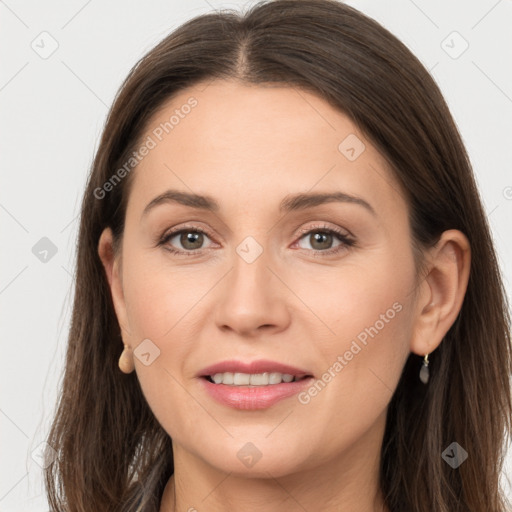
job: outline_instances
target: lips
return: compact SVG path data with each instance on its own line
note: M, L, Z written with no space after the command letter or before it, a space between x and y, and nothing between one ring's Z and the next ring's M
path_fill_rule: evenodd
M204 389L209 396L222 405L241 410L258 410L265 409L284 399L294 396L311 384L313 377L312 373L304 369L291 366L276 362L265 360L246 362L231 360L215 364L201 370L197 375ZM235 380L245 378L249 375L258 377L259 385L247 385L243 384L231 385L224 383L224 379L220 378L220 374L232 376ZM263 375L270 376L282 375L284 382L276 383L262 384L259 380ZM214 383L213 376L218 383Z

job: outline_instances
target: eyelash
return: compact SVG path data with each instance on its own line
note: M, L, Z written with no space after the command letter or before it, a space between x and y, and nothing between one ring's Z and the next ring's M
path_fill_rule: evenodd
M309 252L312 251L315 257L320 257L331 256L356 245L355 240L335 228L321 225L300 230L302 234L298 240L300 240L307 235L314 233L326 233L334 235L342 244L326 250L304 249ZM201 233L211 238L208 232L201 228L196 226L185 226L173 231L169 232L163 235L158 242L156 246L163 246L173 237L184 232ZM188 256L193 256L199 253L205 249L199 249L187 251L179 250L167 245L165 249L175 255Z

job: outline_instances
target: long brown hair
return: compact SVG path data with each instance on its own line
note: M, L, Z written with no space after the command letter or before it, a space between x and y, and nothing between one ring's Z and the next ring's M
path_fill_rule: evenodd
M469 283L460 313L437 350L430 355L431 380L426 387L418 379L421 358L411 352L389 406L382 449L380 482L387 506L393 512L504 512L507 503L499 484L511 416L510 374L512 369L508 304L488 225L469 160L454 121L436 83L415 56L402 43L374 20L335 0L279 0L259 3L243 14L231 10L194 17L164 39L134 66L119 91L107 119L83 197L78 243L75 295L63 381L58 406L47 441L59 458L45 470L45 480L51 511L158 511L163 490L174 469L171 439L154 417L142 393L135 372L126 376L116 366L123 346L106 276L97 252L99 237L105 227L111 226L118 244L123 232L126 205L134 170L110 187L107 193L97 193L134 152L152 115L177 92L189 86L217 78L233 79L252 84L281 84L313 92L347 115L388 161L405 194L408 204L413 246L422 249L433 246L445 229L459 229L468 237L472 251ZM468 459L455 469L444 461L441 453L454 441L468 453Z

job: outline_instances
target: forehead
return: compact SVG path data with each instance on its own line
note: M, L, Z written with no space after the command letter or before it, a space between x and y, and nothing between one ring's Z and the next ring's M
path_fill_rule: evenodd
M221 200L249 204L252 211L260 205L265 209L272 197L279 201L289 192L322 191L333 189L360 195L364 193L368 201L377 204L376 209L385 210L396 206L398 188L385 160L348 117L314 94L294 87L278 85L247 85L232 81L217 80L185 89L162 105L148 124L142 139L151 146L134 171L132 189L133 201L140 211L155 196L170 188L217 197Z

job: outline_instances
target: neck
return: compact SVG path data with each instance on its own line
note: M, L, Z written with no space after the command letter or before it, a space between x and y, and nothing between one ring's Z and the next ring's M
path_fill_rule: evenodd
M241 510L252 512L264 510L270 512L280 512L284 509L290 512L302 512L312 510L321 510L325 512L336 512L343 510L354 512L390 512L383 500L381 491L374 489L370 492L366 492L366 487L359 487L351 492L346 488L337 490L334 494L320 496L316 493L308 492L306 497L307 484L303 483L300 491L297 485L290 490L286 487L287 481L282 478L243 482L226 473L216 485L225 487L222 493L213 488L202 496L189 492L190 485L180 482L176 483L174 474L168 481L162 499L160 512L176 512L180 510L191 512L199 512L204 509L213 512L225 512L235 510ZM349 494L353 497L344 499ZM190 504L195 502L196 506Z
M247 512L259 512L263 509L267 512L280 512L284 509L290 512L301 512L313 510L321 510L325 512L344 510L352 512L389 512L383 501L379 483L380 451L383 436L369 432L341 454L326 463L310 464L308 469L302 470L276 478L269 473L268 478L253 478L222 472L186 451L181 445L173 442L175 466L175 473L168 481L161 502L160 512L195 511L225 512L235 510L243 510ZM381 421L379 432L383 434Z

